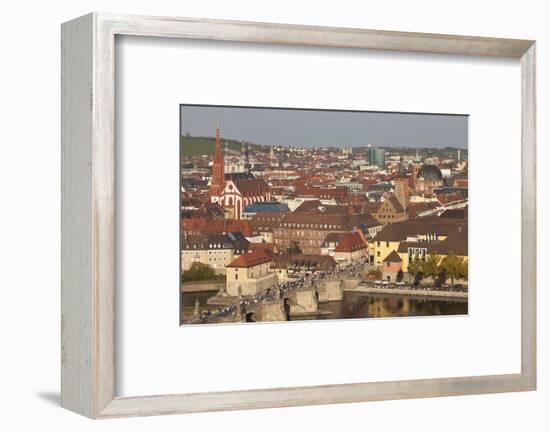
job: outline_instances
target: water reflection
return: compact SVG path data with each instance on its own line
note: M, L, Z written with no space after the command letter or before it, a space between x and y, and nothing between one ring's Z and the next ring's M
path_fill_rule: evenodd
M424 316L437 315L455 315L468 313L468 305L467 301L450 301L437 298L415 297L391 295L369 295L357 293L344 293L344 301L334 302L319 305L319 309L331 311L331 315L320 316L320 319L372 318L385 317Z
M346 292L342 301L319 304L319 310L331 312L313 317L291 318L291 320L318 319L318 320L360 318L396 317L417 316L448 315L463 315L468 314L468 302L464 300L452 301L438 298L389 295L376 295L353 292ZM218 307L211 307L207 305L206 300L217 292L201 292L183 294L183 307L184 319L192 316L194 308L195 300L199 300L201 310L208 309L214 310Z

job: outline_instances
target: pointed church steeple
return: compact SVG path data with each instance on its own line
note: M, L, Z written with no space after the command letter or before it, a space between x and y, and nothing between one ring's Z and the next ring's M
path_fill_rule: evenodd
M225 184L225 176L224 157L222 152L220 139L219 122L216 125L216 135L215 148L213 162L213 173L210 193L212 202L217 202L219 197L223 191Z

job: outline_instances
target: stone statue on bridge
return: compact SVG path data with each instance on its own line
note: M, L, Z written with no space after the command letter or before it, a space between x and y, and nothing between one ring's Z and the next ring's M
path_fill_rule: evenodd
M195 301L194 306L193 318L199 318L200 316L200 303L198 297Z

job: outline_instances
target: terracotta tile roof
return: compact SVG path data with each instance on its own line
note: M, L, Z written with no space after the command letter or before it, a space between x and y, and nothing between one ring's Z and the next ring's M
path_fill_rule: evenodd
M305 201L297 207L294 211L296 214L296 212L300 213L305 212L316 212L320 206L322 206L321 202L318 200L307 200L309 201Z
M272 259L262 250L256 250L250 253L246 253L241 255L230 263L227 267L234 268L247 268L259 265L265 263L270 262Z
M216 219L196 218L191 219L183 219L183 227L186 232L193 233L218 233L241 232L244 236L249 237L254 236L254 230L252 225L249 220Z
M268 255L272 260L278 251L277 246L273 243L250 243L248 247L248 249L252 251L256 251L257 250L262 251Z
M243 196L253 196L262 194L267 192L269 188L268 184L262 179L245 179L241 180L234 180L235 185L239 191Z
M335 248L335 252L352 252L367 248L366 245L363 241L359 233L354 232L345 236Z
M288 213L259 213L250 219L253 228L263 232L268 231L272 231L272 228L279 226L281 219Z
M458 192L445 193L437 192L437 197L439 201L443 204L448 204L452 202L461 201L465 199L464 195L462 193Z
M308 212L298 213L294 212L284 216L279 225L281 227L300 228L334 231L349 231L359 227L369 227L378 226L381 224L369 214L338 214L328 213L306 213Z
M331 232L326 235L324 240L323 241L323 246L328 246L329 243L339 243L347 234L343 232Z
M320 199L327 199L346 196L348 195L348 189L345 187L327 188L323 188L303 186L297 186L296 189L296 193L301 196L307 196L316 197Z

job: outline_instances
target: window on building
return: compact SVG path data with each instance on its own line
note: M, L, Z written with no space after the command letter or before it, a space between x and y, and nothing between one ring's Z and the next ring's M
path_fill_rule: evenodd
M235 280L238 280L238 274L236 271L235 276Z

